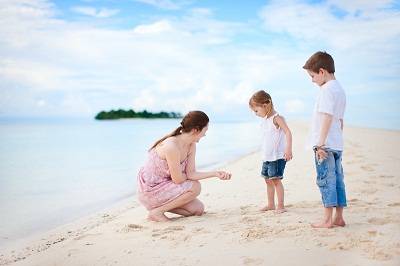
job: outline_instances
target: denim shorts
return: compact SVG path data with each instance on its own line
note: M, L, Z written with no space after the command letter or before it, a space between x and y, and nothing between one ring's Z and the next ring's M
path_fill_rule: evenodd
M342 165L342 151L339 151L330 149L326 149L327 154L327 158L321 161L318 160L315 151L314 154L315 164L316 166L317 178L316 182L320 190L324 207L343 207L347 206L345 187L344 181L344 177Z
M266 179L282 179L286 163L287 162L283 159L279 159L275 161L267 161L263 162L261 173L262 177L264 177Z

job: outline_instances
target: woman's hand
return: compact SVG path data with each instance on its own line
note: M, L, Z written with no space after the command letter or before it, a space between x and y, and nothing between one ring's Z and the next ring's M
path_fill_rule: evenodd
M216 171L216 175L219 179L223 180L227 180L231 179L231 173L230 173L223 171Z

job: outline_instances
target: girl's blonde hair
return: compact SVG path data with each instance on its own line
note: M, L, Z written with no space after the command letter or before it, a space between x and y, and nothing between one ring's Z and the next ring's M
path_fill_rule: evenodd
M260 90L253 94L249 101L249 106L251 107L260 106L264 106L264 104L266 105L267 113L267 117L269 117L271 113L272 113L274 109L272 99L270 95L266 92L264 90Z
M204 112L200 111L190 111L189 113L184 116L180 124L180 126L170 133L155 142L150 149L150 150L154 148L166 139L170 137L179 135L183 133L187 133L191 132L191 130L195 129L199 131L200 131L205 127L207 126L209 122L209 118Z

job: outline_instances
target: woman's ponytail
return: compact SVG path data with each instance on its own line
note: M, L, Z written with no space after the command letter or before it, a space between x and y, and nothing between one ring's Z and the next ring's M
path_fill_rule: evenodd
M182 134L182 128L184 127L180 126L179 127L174 130L174 131L167 135L156 141L149 150L151 150L157 146L158 144L162 142L166 139L170 137L175 136Z

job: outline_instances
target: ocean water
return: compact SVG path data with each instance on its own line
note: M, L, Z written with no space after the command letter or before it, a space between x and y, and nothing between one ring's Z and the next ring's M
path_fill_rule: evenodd
M146 159L148 148L153 142L178 126L180 121L173 119L131 119L111 121L96 121L91 119L51 120L25 120L1 119L0 124L0 213L2 217L0 223L0 246L41 231L47 230L100 210L120 200L135 197L137 172ZM197 166L199 170L213 168L259 148L258 122L251 122L211 122L206 136L198 143L197 154Z

